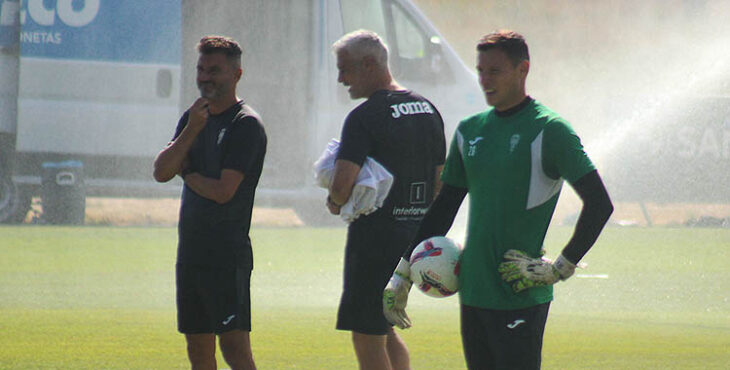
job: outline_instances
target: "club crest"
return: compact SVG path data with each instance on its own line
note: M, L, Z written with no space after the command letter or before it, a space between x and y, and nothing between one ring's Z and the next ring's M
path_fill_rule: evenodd
M218 135L217 142L217 144L219 147L223 139L226 132L226 128L222 128L224 129L221 129Z

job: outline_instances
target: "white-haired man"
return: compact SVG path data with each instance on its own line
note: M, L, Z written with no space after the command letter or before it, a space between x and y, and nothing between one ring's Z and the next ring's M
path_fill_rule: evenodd
M438 191L440 184L438 176L444 163L446 150L443 121L439 113L430 101L398 84L393 78L388 67L388 49L378 35L371 31L359 30L345 35L333 45L339 72L338 81L347 87L351 99L367 98L364 102L350 112L344 123L332 182L326 203L331 213L337 214L350 197L354 184L366 157L370 157L385 167L394 177L393 185L382 207L373 213L358 218L349 225L345 252L344 287L338 312L337 329L351 331L354 347L361 369L405 369L410 367L407 347L385 318L382 309L382 293L392 272L416 231L419 223Z

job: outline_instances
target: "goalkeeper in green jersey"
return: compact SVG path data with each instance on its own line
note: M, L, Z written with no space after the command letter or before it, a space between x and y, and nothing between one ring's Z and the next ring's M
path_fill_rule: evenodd
M473 369L540 369L543 333L553 292L552 285L571 276L577 264L595 242L613 210L612 203L597 171L584 150L579 138L563 118L526 94L525 83L530 67L528 48L523 36L511 31L498 31L482 37L478 45L477 69L481 86L491 108L463 120L454 134L442 174L443 187L422 222L410 249L406 251L384 292L384 314L389 321L404 329L411 325L405 310L410 285L408 260L415 245L428 237L447 233L466 194L470 195L467 237L462 257L460 275L461 331L467 366ZM573 235L554 262L541 257L544 238L557 203L563 180L567 180L584 204Z

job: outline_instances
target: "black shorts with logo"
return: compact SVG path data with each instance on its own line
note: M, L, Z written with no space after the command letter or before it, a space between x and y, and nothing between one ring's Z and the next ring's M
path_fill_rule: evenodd
M518 310L493 310L461 305L461 327L462 341L468 369L540 369L542 344L544 330L547 319L550 302Z
M336 328L340 330L347 330L370 335L386 335L392 326L388 323L383 314L382 293L404 251L414 237L417 226L417 222L398 222L390 218L378 217L374 214L357 220L348 227L344 272L344 287L339 307Z
M247 331L251 331L250 296L250 282L251 270L232 267L218 268L177 263L176 268L176 281L178 320L178 331L185 334L221 333L236 329Z

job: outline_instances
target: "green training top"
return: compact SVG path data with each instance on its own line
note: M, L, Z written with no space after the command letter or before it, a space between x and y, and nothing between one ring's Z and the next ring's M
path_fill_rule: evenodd
M552 301L552 286L532 288L517 294L501 279L497 269L508 249L522 250L533 257L539 257L546 232L557 202L563 179L573 183L595 169L585 152L579 138L564 119L535 100L531 101L512 115L500 116L493 108L465 119L459 125L454 135L442 175L443 183L468 189L470 200L466 245L462 256L460 272L460 299L462 304L482 308L508 310L524 308Z

